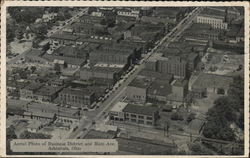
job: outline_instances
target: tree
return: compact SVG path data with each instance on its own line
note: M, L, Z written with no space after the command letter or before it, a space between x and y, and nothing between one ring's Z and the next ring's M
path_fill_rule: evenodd
M6 138L8 139L12 139L10 140L15 139L17 138L17 135L15 133L15 129L13 125L12 125L6 129Z
M6 35L7 43L9 43L14 40L15 37L16 23L13 19L7 19Z
M31 68L30 68L32 72L32 73L36 71L37 68L35 66L31 66Z
M16 34L16 38L19 40L21 40L22 39L24 34L22 30L17 30L15 34Z
M59 64L57 62L54 66L54 71L55 69L56 73L60 73L61 72L61 68Z

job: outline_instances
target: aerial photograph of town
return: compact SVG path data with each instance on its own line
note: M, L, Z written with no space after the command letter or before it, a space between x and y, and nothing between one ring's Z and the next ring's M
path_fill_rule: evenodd
M244 155L244 27L244 7L205 6L195 7L94 7L85 7L17 6L7 7L6 20L6 151L8 155L26 155L35 154L27 152L18 153L11 150L10 145L11 140L18 139L50 139L54 140L65 139L115 139L118 143L118 150L114 152L82 152L70 154L87 155ZM44 152L39 154L50 155L69 154L63 152L48 153Z

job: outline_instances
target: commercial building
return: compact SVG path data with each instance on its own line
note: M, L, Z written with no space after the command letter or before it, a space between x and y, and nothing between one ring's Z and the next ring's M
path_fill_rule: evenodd
M154 126L156 122L156 121L159 117L159 112L157 107L151 106L143 106L128 104L123 110L123 111L125 114L125 122L135 124L137 124L149 126Z
M50 44L54 47L56 47L66 45L74 45L76 42L78 38L79 38L81 37L70 34L66 33L60 33L62 34L56 33L58 34L54 34L51 36L50 37L51 41L50 39Z
M25 55L25 62L34 63L42 64L46 64L47 62L48 61L43 58L41 57L43 56L45 52L41 50L33 49L32 49L26 54Z
M125 120L125 115L123 111L123 109L129 104L125 102L119 102L115 104L112 108L109 113L109 119L112 120L116 121L120 121L124 122Z
M203 14L199 14L196 18L195 22L198 23L206 24L210 24L213 28L218 29L226 29L224 30L228 29L228 23L225 22L225 17L223 16L211 15Z
M211 25L209 24L197 23L193 23L191 27L184 31L183 37L186 39L209 40L219 40L219 39L222 35L225 32L218 29L213 29Z
M34 99L34 93L40 89L43 85L44 84L38 83L33 82L24 87L20 89L20 98L25 99Z
M171 95L172 90L172 86L167 82L163 80L159 81L160 80L157 80L153 82L152 83L148 89L147 92L147 100L156 101L162 101L166 102L167 101L167 97L170 93Z
M157 107L149 106L142 106L130 104L123 102L118 102L118 103L114 105L114 107L110 110L109 115L110 120L117 121L125 123L129 123L146 126L154 126L159 116L159 112Z
M61 104L74 106L75 107L83 108L83 107L91 105L95 100L95 94L89 90L87 89L78 89L68 88L64 88L59 94L59 100L61 103Z
M181 16L181 9L174 7L162 8L164 7L157 7L157 9L156 7L154 11L153 9L153 13L152 16L155 17L166 18L168 19L170 23L175 23L180 20Z
M184 60L177 56L167 58L163 57L158 60L158 71L162 73L166 73L173 74L175 78L185 78L187 74L187 61Z
M140 10L136 10L123 8L124 9L118 9L117 11L117 15L120 16L133 17L138 18L142 15L140 15Z
M179 80L174 80L171 84L172 88L172 92L167 97L167 101L174 103L174 102L178 103L181 102L185 102L186 100L186 99L188 92L188 82L187 80L183 80L177 79Z
M55 86L57 87L53 86L44 86L38 90L34 93L34 98L37 100L45 102L50 102L54 100L58 95L59 91L64 87L60 86L60 87Z
M195 81L191 87L191 89L192 93L195 98L201 98L206 97L208 93L223 95L227 95L230 87L230 85L233 81L233 77L229 76L219 75L215 74L201 73Z
M151 82L146 81L145 79L143 80L144 79L139 79L135 78L127 87L126 91L127 99L131 101L136 102L144 103L146 102L147 94L147 90L151 83Z
M137 78L149 80L150 82L153 81L157 80L160 81L164 81L166 83L170 84L174 79L174 78L173 74L164 74L159 72L147 70L148 69L144 69L142 70L138 73Z
M82 46L75 47L69 46L61 46L52 53L54 54L47 54L47 53L43 55L43 58L47 60L51 65L58 64L62 66L60 67L66 68L64 67L73 68L79 68L86 63L87 57L89 52L83 49L86 47Z
M90 63L91 65L95 65L97 63L116 64L125 65L131 65L133 62L133 52L122 52L106 50L98 50L91 52L89 56Z
M80 79L87 80L88 80L92 78L111 79L115 82L120 79L120 75L121 76L123 72L123 68L115 67L103 67L93 66L95 67L85 68L81 68L80 73Z
M101 22L104 18L103 16L96 16L85 15L81 16L81 17L79 21L80 23L87 24L100 24Z

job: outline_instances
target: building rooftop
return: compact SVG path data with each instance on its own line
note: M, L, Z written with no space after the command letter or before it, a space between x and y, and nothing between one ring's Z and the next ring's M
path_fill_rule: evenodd
M92 66L94 67L87 68L83 67L85 68L81 68L81 70L90 71L95 72L110 73L116 73L121 71L122 69L123 68L115 67L106 67Z
M28 125L27 128L34 129L38 129L41 125L45 124L39 120L33 120L35 119L31 120L30 120Z
M66 40L76 41L79 37L80 36L71 35L73 34L61 33L62 34L57 33L55 34L54 34L50 37L52 38Z
M154 81L150 86L148 90L148 94L160 96L166 96L172 92L172 88L170 84L166 82L160 81L162 82L158 81Z
M44 54L43 58L51 62L54 62L55 60L59 61L58 60L62 61L62 63L66 62L67 64L78 65L83 65L81 64L85 63L85 61L86 59L77 58L71 57L61 56L48 54Z
M198 56L198 54L193 52L187 55L189 56L187 57L188 61L194 61Z
M132 82L130 82L128 86L133 87L142 88L147 89L150 85L151 83L143 79L134 78L136 79L132 80Z
M151 78L162 80L168 81L172 80L173 76L173 74L168 74L164 73L164 74L159 72L148 70L143 69L143 70L140 71L138 75L139 76L141 76Z
M71 88L65 88L59 93L64 93L73 95L84 96L92 95L94 93L89 90L90 89L84 88L86 89L78 88L79 89Z
M63 88L62 86L58 87L52 86L45 86L39 89L39 90L35 92L35 95L50 96L56 93Z
M35 91L42 87L44 85L41 83L36 83L38 82L34 83L36 82L31 82L31 83L24 87L23 89L33 91Z
M226 18L222 15L217 15L205 13L202 13L196 16L201 17L206 17L210 18L221 19L223 22L225 19Z
M183 87L188 84L188 80L184 80L178 79L179 80L174 80L172 83L173 86Z
M110 111L117 112L122 112L124 108L129 104L125 102L119 102L115 104Z
M201 73L195 81L192 86L192 88L199 89L201 89L211 87L220 88L224 88L228 89L230 86L230 85L233 81L233 77L229 76L220 75L204 73Z
M27 56L42 56L45 52L41 50L35 49L30 49L28 53L24 55Z
M123 110L123 112L133 113L137 114L148 115L152 115L159 110L157 107L149 106L143 106L128 104Z

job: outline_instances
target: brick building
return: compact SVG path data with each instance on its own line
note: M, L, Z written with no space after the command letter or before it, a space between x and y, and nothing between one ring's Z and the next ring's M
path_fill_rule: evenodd
M109 115L110 120L117 121L125 123L133 124L143 126L154 126L156 122L156 121L159 117L159 112L157 107L149 106L142 106L130 104L123 102L118 102L118 103L114 105L114 107L110 110Z
M58 95L59 91L63 88L62 86L58 87L52 86L44 86L34 93L34 98L37 100L41 101L50 102L54 100Z
M156 123L156 121L159 117L159 112L157 107L149 106L144 106L134 105L128 104L123 110L123 111L125 114L125 122L133 124L137 124L149 126L154 126Z
M68 88L64 88L59 94L59 100L61 103L61 104L74 106L75 107L83 108L83 107L91 105L95 100L95 94L89 90L87 89L78 89Z
M208 93L212 94L227 95L230 87L230 85L233 81L233 77L229 76L219 75L213 74L201 73L192 85L191 88L192 94L193 94L195 98L201 98L206 97Z
M187 73L187 61L184 60L177 56L175 56L167 58L163 57L158 60L158 71L162 73L167 73L172 74L175 76L173 77L180 78L185 78Z
M137 79L137 78L133 80L128 86L126 90L127 98L128 99L131 101L135 102L139 102L144 103L146 102L147 94L147 90L151 83L147 81L142 79Z
M70 34L66 33L60 33L62 34L56 33L58 34L54 34L50 37L51 41L50 39L50 44L55 47L66 45L74 45L76 42L78 38L79 38L81 37Z
M34 99L34 93L40 89L43 85L44 84L38 83L33 82L24 87L20 89L20 98L27 99Z
M121 74L122 76L123 70L122 68L108 67L94 67L96 66L89 68L82 68L80 71L80 78L84 80L88 80L92 78L108 79L112 79L115 82L120 79Z
M226 29L224 30L228 29L228 23L225 22L225 17L223 16L213 15L201 14L197 16L195 21L196 23L209 24L214 28L217 29Z

